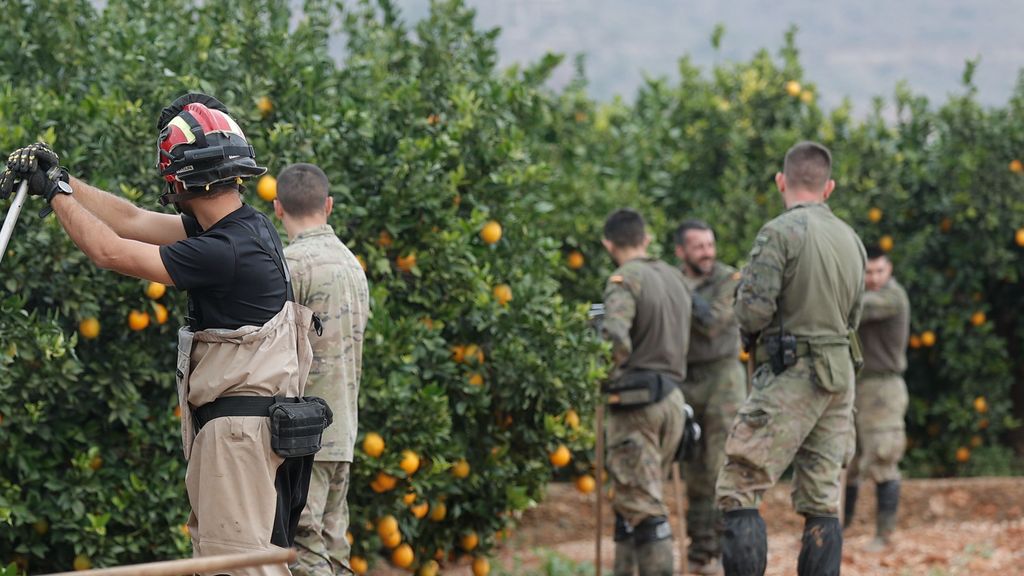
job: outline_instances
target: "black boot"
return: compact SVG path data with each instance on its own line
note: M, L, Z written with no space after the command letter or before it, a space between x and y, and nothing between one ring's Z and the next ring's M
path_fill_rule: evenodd
M673 576L674 570L673 541L671 527L666 517L653 517L645 520L635 528L634 536L639 576Z
M637 564L636 551L634 537L634 530L627 524L622 516L615 514L615 530L614 534L615 548L614 566L613 571L614 576L634 576Z
M802 541L802 545L798 560L798 576L839 576L842 558L842 532L838 518L832 517L810 516L806 518Z
M869 547L875 550L880 550L888 546L891 535L896 526L900 491L900 481L895 480L877 484L876 488L877 500L876 533L876 537Z
M846 529L852 524L859 492L859 483L851 483L846 486L845 492L844 515L843 528Z
M722 541L722 560L725 576L763 576L766 568L767 558L767 538L766 525L756 508L742 508L724 512L725 528Z

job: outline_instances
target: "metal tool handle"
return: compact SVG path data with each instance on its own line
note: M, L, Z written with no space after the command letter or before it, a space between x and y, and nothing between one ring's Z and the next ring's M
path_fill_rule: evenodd
M26 201L28 193L28 181L24 179L21 183L5 218L2 228L0 228L0 263L6 253L7 246L13 234L14 229L21 212L22 208Z
M294 549L281 549L254 552L204 557L123 566L55 574L49 576L183 576L202 572L260 566L271 564L287 564L295 561L296 553Z

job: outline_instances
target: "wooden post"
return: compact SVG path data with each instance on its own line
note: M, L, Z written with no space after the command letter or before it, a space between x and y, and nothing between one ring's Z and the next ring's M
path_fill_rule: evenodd
M131 565L82 571L65 572L48 576L189 576L199 572L205 572L283 563L287 564L295 561L296 553L294 549L281 548L276 550L271 550L248 553L213 556Z
M681 574L689 574L688 559L687 532L688 528L685 515L684 494L680 462L675 462L672 471L673 488L676 501L677 529L677 536L679 549L681 557Z
M596 517L595 562L595 575L599 576L603 573L602 566L603 515L604 495L605 484L604 479L604 406L603 397L598 397L595 421L596 439L596 468L595 472L597 488Z

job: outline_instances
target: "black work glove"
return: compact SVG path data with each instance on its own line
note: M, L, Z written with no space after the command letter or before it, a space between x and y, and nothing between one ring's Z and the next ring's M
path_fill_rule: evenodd
M40 142L16 150L9 155L6 169L0 176L0 199L6 199L20 182L28 180L28 194L41 196L49 202L58 191L57 181L69 182L68 171L59 165L59 157L47 144ZM49 214L49 209L45 209L41 215Z
M694 319L703 326L708 326L713 320L713 311L711 306L707 299L695 292L692 295L692 314Z

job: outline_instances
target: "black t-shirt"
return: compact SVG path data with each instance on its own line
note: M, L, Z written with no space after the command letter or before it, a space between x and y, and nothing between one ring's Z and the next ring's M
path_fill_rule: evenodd
M212 328L235 329L247 325L263 325L282 309L288 297L284 275L267 249L281 251L280 238L265 215L248 205L244 205L203 232L194 218L182 216L188 238L160 248L160 255L169 275L177 288L188 291L190 303L190 325L194 331ZM256 239L257 235L263 242L263 246Z

